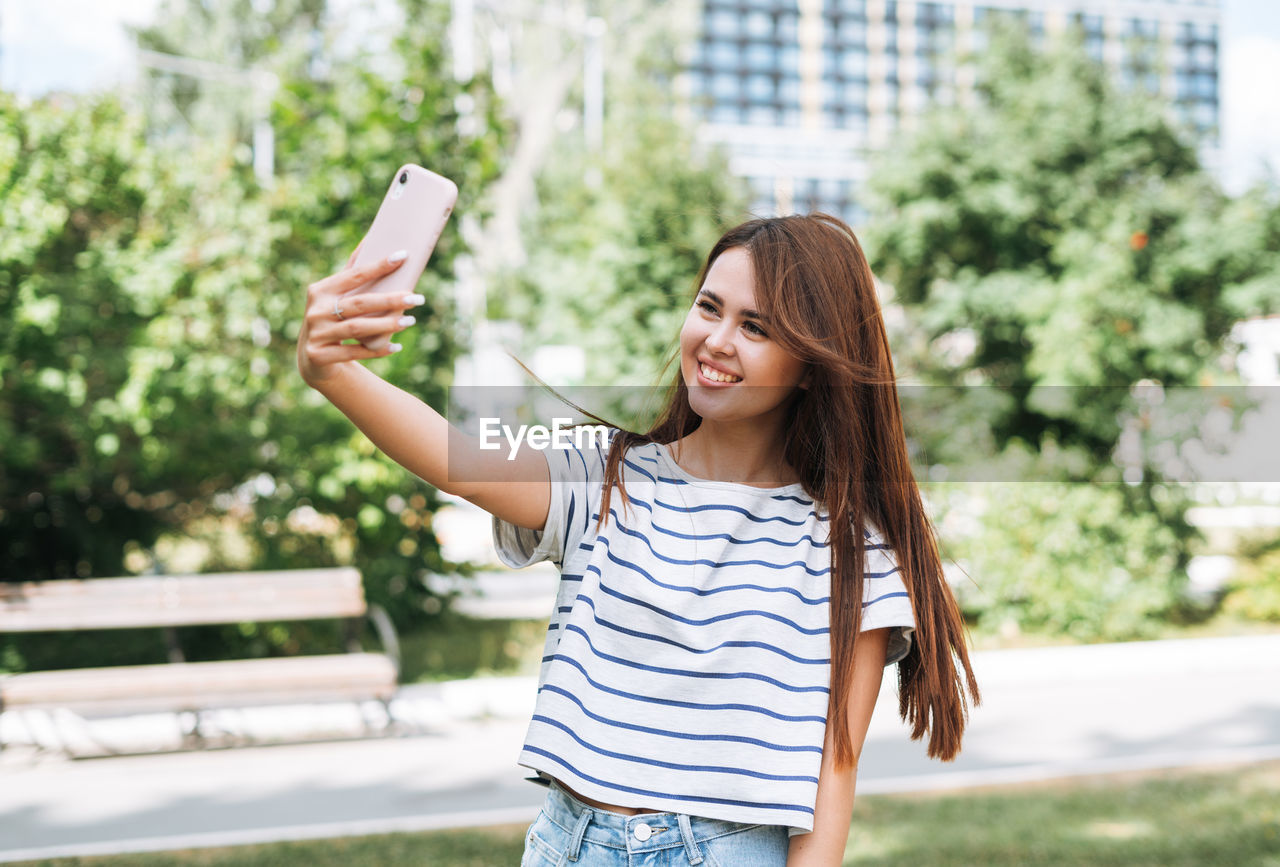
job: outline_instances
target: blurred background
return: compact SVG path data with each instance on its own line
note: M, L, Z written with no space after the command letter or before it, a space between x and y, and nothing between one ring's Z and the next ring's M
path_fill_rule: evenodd
M628 0L0 0L0 557L4 582L351 565L400 631L404 684L537 671L555 572L508 577L492 556L487 517L401 471L296 376L293 346L306 285L340 267L368 226L396 167L414 161L457 181L461 200L420 284L428 299L399 356L371 363L380 374L442 409L451 387L527 383L509 350L554 386L654 385L680 323L700 261L722 230L750 216L826 210L855 226L879 279L919 475L976 646L986 649L1280 633L1280 476L1265 464L1274 425L1261 405L1280 374L1280 7L1265 0L956 0ZM0 634L0 673L166 661L157 629L119 632ZM189 660L319 653L340 642L334 630L307 623L184 628ZM1196 395L1174 425L1154 424L1150 410L1176 392ZM1256 461L1214 464L1250 436Z

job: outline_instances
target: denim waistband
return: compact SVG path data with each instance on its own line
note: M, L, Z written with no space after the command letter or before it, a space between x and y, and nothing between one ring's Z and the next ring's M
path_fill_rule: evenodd
M547 817L570 835L568 853L569 861L576 861L583 840L636 854L683 846L690 865L700 865L704 859L699 843L756 825L669 812L659 813L643 813L631 816L604 810L587 805L566 791L553 780L543 810Z

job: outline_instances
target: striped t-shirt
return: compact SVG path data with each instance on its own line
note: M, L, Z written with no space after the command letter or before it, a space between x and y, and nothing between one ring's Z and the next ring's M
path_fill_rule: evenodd
M556 605L549 624L534 714L518 761L547 786L552 776L589 798L609 803L741 822L789 826L790 835L812 831L827 712L830 668L828 518L798 484L770 489L699 479L679 468L664 445L647 444L630 449L623 466L630 507L613 491L609 522L596 532L608 445L546 450L552 480L550 512L541 533L494 519L494 542L501 560L516 569L549 558L561 571ZM874 532L864 539L865 574L862 630L899 626L891 635L887 663L895 663L908 652L915 621L891 551Z

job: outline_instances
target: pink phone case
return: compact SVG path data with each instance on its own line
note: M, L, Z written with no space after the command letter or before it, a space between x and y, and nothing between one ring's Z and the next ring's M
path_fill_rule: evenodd
M408 259L395 271L355 291L406 294L413 292L456 201L458 193L456 185L450 180L414 164L406 164L397 171L369 230L362 242L355 263L357 267L371 264L401 249L408 252ZM364 345L373 349L383 349L390 343L391 334L363 340Z

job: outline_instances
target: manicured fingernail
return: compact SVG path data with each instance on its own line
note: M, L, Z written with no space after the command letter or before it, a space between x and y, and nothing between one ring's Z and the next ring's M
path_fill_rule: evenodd
M413 316L406 315L399 318L398 325L402 328L408 327L414 324L416 320Z
M403 348L401 344L395 343L390 343L389 348L391 353L396 353L400 352Z
M415 306L425 303L425 297L420 294L410 294L403 297L403 304L407 306Z
M408 254L406 250L401 250L390 254L387 258L388 263L394 264L403 261L407 258Z

